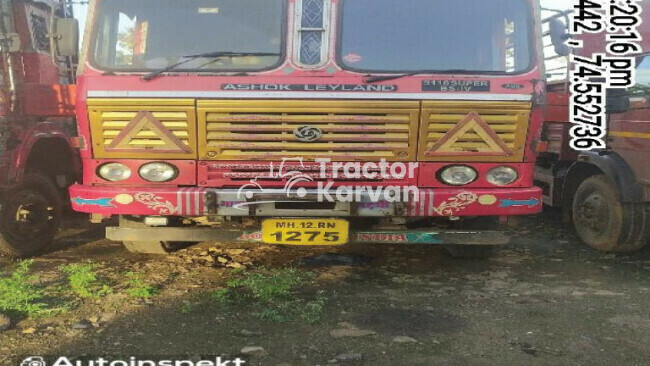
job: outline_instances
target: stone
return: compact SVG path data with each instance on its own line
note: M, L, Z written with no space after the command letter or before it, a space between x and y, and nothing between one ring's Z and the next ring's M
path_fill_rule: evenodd
M99 320L100 321L104 323L110 322L115 319L115 318L117 314L115 313L109 312L107 312L102 314Z
M398 343L417 343L419 342L415 339L411 337L405 336L397 336L392 339L393 342Z
M215 263L215 259L211 256L207 256L204 258L201 259L208 263Z
M73 329L81 330L85 330L93 328L93 324L87 320L84 319L79 321L72 326Z
M368 330L343 328L341 329L337 329L330 331L330 336L334 338L359 337L363 337L377 334L376 332Z
M253 331L245 329L243 329L238 333L241 335L247 337L259 337L264 335L265 334L259 331Z
M246 356L259 357L267 356L268 352L263 348L258 346L245 346L240 352L241 354Z
M599 296L623 296L626 294L620 293L618 293L607 290L598 290L594 292L594 295Z
M0 332L7 330L11 325L11 319L8 317L2 314L0 314Z
M362 361L363 359L363 355L359 353L347 353L343 354L337 355L335 359L340 362L349 362Z

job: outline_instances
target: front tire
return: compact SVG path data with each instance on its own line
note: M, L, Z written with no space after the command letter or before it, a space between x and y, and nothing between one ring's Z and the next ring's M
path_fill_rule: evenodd
M37 172L28 172L21 183L7 190L4 195L0 215L0 252L15 258L23 258L36 255L52 241L60 225L62 213L62 194L52 179L45 175Z
M643 203L622 203L619 199L619 195L611 181L605 175L598 175L586 179L578 188L575 195L573 205L573 221L576 231L582 240L589 246L599 251L612 252L630 252L637 251L645 246L650 235L650 214Z

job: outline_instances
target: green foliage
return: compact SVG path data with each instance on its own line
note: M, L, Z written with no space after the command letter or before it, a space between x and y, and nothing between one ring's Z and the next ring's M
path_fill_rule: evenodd
M241 278L230 281L227 285L231 288L236 288L250 293L249 295L258 300L269 302L273 302L288 296L293 287L304 282L308 279L313 278L313 274L301 272L294 268L288 268L284 269L262 269L261 271L248 273Z
M242 268L233 268L230 272L234 275L238 275L242 274L246 272L246 269Z
M316 296L316 298L310 301L301 302L297 308L300 318L305 322L311 324L317 323L322 320L326 304L328 299L324 291L319 291Z
M216 301L222 303L226 303L230 301L229 297L230 293L229 289L221 289L214 291L209 294L210 298L211 298Z
M146 282L141 274L133 272L128 272L124 275L127 277L127 284L128 288L126 290L127 295L134 298L141 298L143 299L150 298L159 294L160 292L160 288L156 286L151 285Z
M276 304L276 307L261 308L253 313L254 316L262 320L273 322L282 323L289 322L292 320L284 308L279 306L280 304Z
M29 275L30 268L33 264L33 260L27 260L19 263L13 273L8 277L0 278L0 311L12 314L34 316L46 312L47 305L41 302L45 295L44 291L34 286L33 283L38 280L37 276Z
M192 303L188 301L185 301L181 304L180 309L181 313L184 314L188 314L192 312L195 308L195 305Z
M650 95L650 85L638 84L637 85L628 89L628 92L630 96L646 96Z
M112 293L112 289L107 284L100 280L96 272L98 265L88 261L89 262L65 265L58 268L67 275L67 281L74 294L81 298L92 298L97 299Z
M321 320L328 299L323 291L318 292L315 299L306 300L297 298L295 294L296 287L304 284L314 278L314 274L310 272L303 272L294 268L276 269L263 269L256 272L246 273L241 277L228 282L228 288L215 291L210 294L211 298L220 303L229 304L237 302L242 305L250 305L253 309L253 315L260 319L273 322L290 322L298 319L308 323L315 323Z
M326 304L328 299L324 291L319 291L314 299L309 300L297 299L282 299L271 304L267 303L258 303L255 305L256 309L253 313L254 316L260 319L273 322L288 322L299 319L304 322L310 324L315 324L322 320Z

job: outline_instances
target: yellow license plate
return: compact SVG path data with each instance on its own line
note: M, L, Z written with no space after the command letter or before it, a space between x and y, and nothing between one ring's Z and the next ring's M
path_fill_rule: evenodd
M349 222L341 219L268 219L263 221L262 226L262 238L264 243L271 244L316 246L325 245L343 245L349 242Z

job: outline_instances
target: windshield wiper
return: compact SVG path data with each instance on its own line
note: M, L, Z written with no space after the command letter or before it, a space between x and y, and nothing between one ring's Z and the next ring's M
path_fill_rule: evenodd
M140 78L146 81L151 80L163 74L171 71L183 65L199 58L215 58L214 62L215 61L221 58L228 57L237 57L260 56L280 56L280 53L258 52L244 52L223 51L211 52L193 55L182 56L182 58L187 58L187 59L171 65L163 69L152 72Z
M419 70L421 71L415 71L407 73L401 74L388 75L374 76L369 75L365 77L364 82L369 84L379 82L394 80L406 77L418 75L420 74L431 73L430 71L425 71Z
M471 72L471 70L459 69L453 70L446 70L439 72L428 70L419 70L401 74L387 75L374 76L368 75L364 80L364 82L369 84L373 83L393 80L400 79L406 77L418 75L423 74L431 74L442 73L446 74L455 73L464 73ZM484 71L479 73L485 73Z

